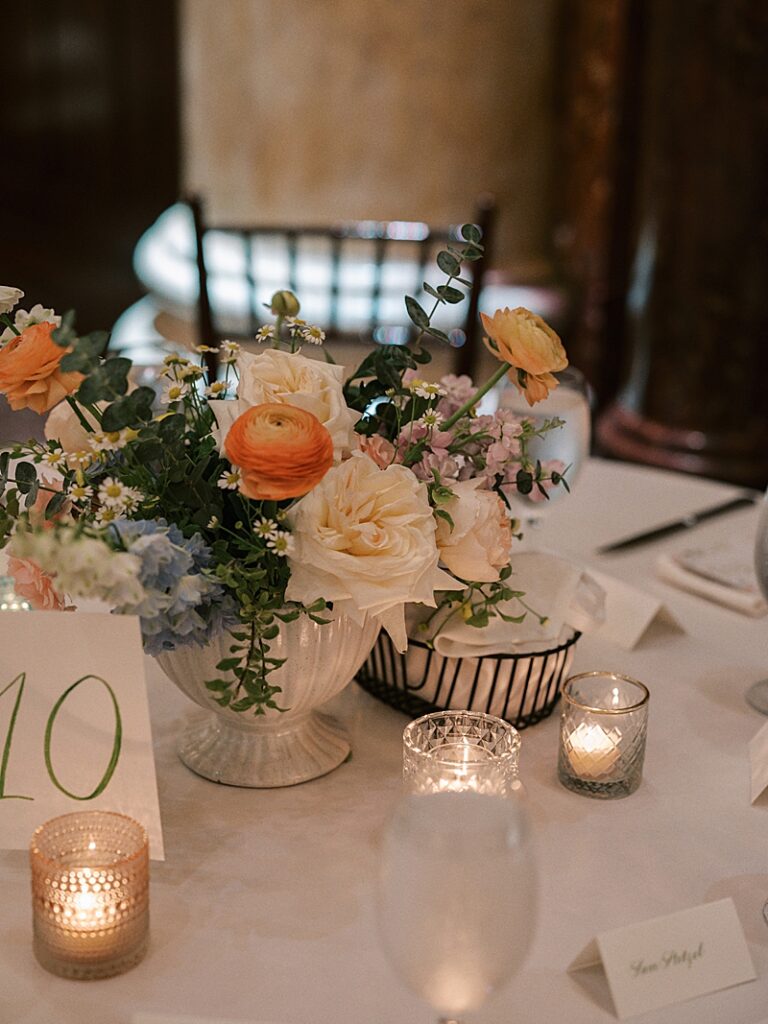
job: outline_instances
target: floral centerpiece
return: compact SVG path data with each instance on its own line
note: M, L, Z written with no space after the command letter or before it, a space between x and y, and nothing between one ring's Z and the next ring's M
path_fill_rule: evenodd
M483 316L487 345L501 364L482 386L452 374L432 383L423 376L426 337L449 341L430 321L439 304L461 301L461 264L481 256L480 232L466 224L462 249L446 249L437 257L446 282L424 288L435 300L431 313L406 296L407 311L418 332L413 344L376 347L350 376L321 351L324 332L299 318L299 302L291 292L277 292L268 305L276 321L259 329L254 352L226 340L219 347L220 376L210 380L204 363L210 347L198 345L198 359L169 354L156 387L131 386L131 360L107 354L105 332L78 336L71 312L60 318L39 306L11 314L22 294L16 289L0 289L0 390L13 408L47 413L45 441L11 445L0 456L0 545L7 547L18 590L37 607L62 608L80 597L98 597L117 612L138 615L146 652L161 656L187 648L201 650L226 637L224 653L205 682L208 698L229 713L261 716L285 708L280 679L287 655L279 640L290 624L306 619L321 631L334 618L386 629L400 650L407 644L405 608L413 603L448 608L480 628L514 600L523 600L510 581L509 559L516 528L505 503L511 490L542 495L564 481L560 469L530 462L526 445L533 435L559 425L555 419L537 427L504 411L478 416L477 403L505 374L533 405L558 383L552 374L568 365L560 339L541 319L523 308Z

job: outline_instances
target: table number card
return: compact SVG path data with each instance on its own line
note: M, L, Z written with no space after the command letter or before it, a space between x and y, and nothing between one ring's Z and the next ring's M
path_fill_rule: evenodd
M598 935L569 966L569 973L602 963L619 1018L623 1019L756 979L756 975L733 901L729 898Z
M123 813L141 822L149 833L151 857L162 860L164 855L139 626L137 618L104 614L50 612L0 613L0 849L26 849L35 827L54 817L77 810L98 809Z

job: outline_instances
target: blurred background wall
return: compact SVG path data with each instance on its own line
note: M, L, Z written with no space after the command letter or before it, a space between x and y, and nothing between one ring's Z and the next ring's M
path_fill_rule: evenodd
M181 0L183 179L185 186L206 196L213 220L287 224L325 223L347 219L404 219L453 224L469 218L478 192L493 191L500 206L494 264L526 275L546 273L551 247L550 179L553 155L555 0L410 0L394 3L389 0Z

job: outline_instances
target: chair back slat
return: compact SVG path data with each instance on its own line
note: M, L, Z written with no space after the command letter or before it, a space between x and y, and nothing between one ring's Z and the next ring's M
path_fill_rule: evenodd
M410 341L415 333L404 314L402 324L392 325L389 298L391 276L384 269L401 259L405 251L413 255L402 264L411 265L416 276L410 293L431 309L430 299L424 292L423 283L439 246L463 241L458 228L429 226L423 223L362 221L326 226L276 226L258 225L216 226L205 224L202 201L196 195L187 200L193 214L199 294L197 324L201 344L216 345L225 335L210 296L211 274L209 232L241 241L244 264L242 281L248 292L245 321L250 337L266 321L261 304L271 296L260 294L260 288L285 287L298 294L306 285L307 268L322 255L322 244L325 240L328 266L322 273L323 293L313 287L314 298L327 312L323 326L329 340L361 341L386 340L386 332L379 333L379 328L397 327L396 340ZM465 268L464 274L472 279L468 302L462 308L462 322L452 326L463 329L467 342L458 350L456 372L471 372L477 339L479 297L488 263L494 225L495 205L491 196L480 197L474 220L483 233L484 257ZM283 243L287 269L286 282L269 281L263 268L260 240L270 238ZM371 273L350 293L348 277L351 254L359 249L362 261L371 265ZM205 354L209 373L218 372L218 361L214 352ZM364 309L356 318L348 310Z

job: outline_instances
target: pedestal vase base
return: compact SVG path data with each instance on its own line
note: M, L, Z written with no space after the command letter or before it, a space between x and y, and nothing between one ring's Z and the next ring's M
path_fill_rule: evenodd
M284 721L277 719L244 722L242 726L213 712L188 724L179 740L178 753L183 763L198 775L221 784L252 788L273 788L294 785L325 775L340 765L351 752L344 728L329 716L318 711L311 711L299 716L291 715Z

